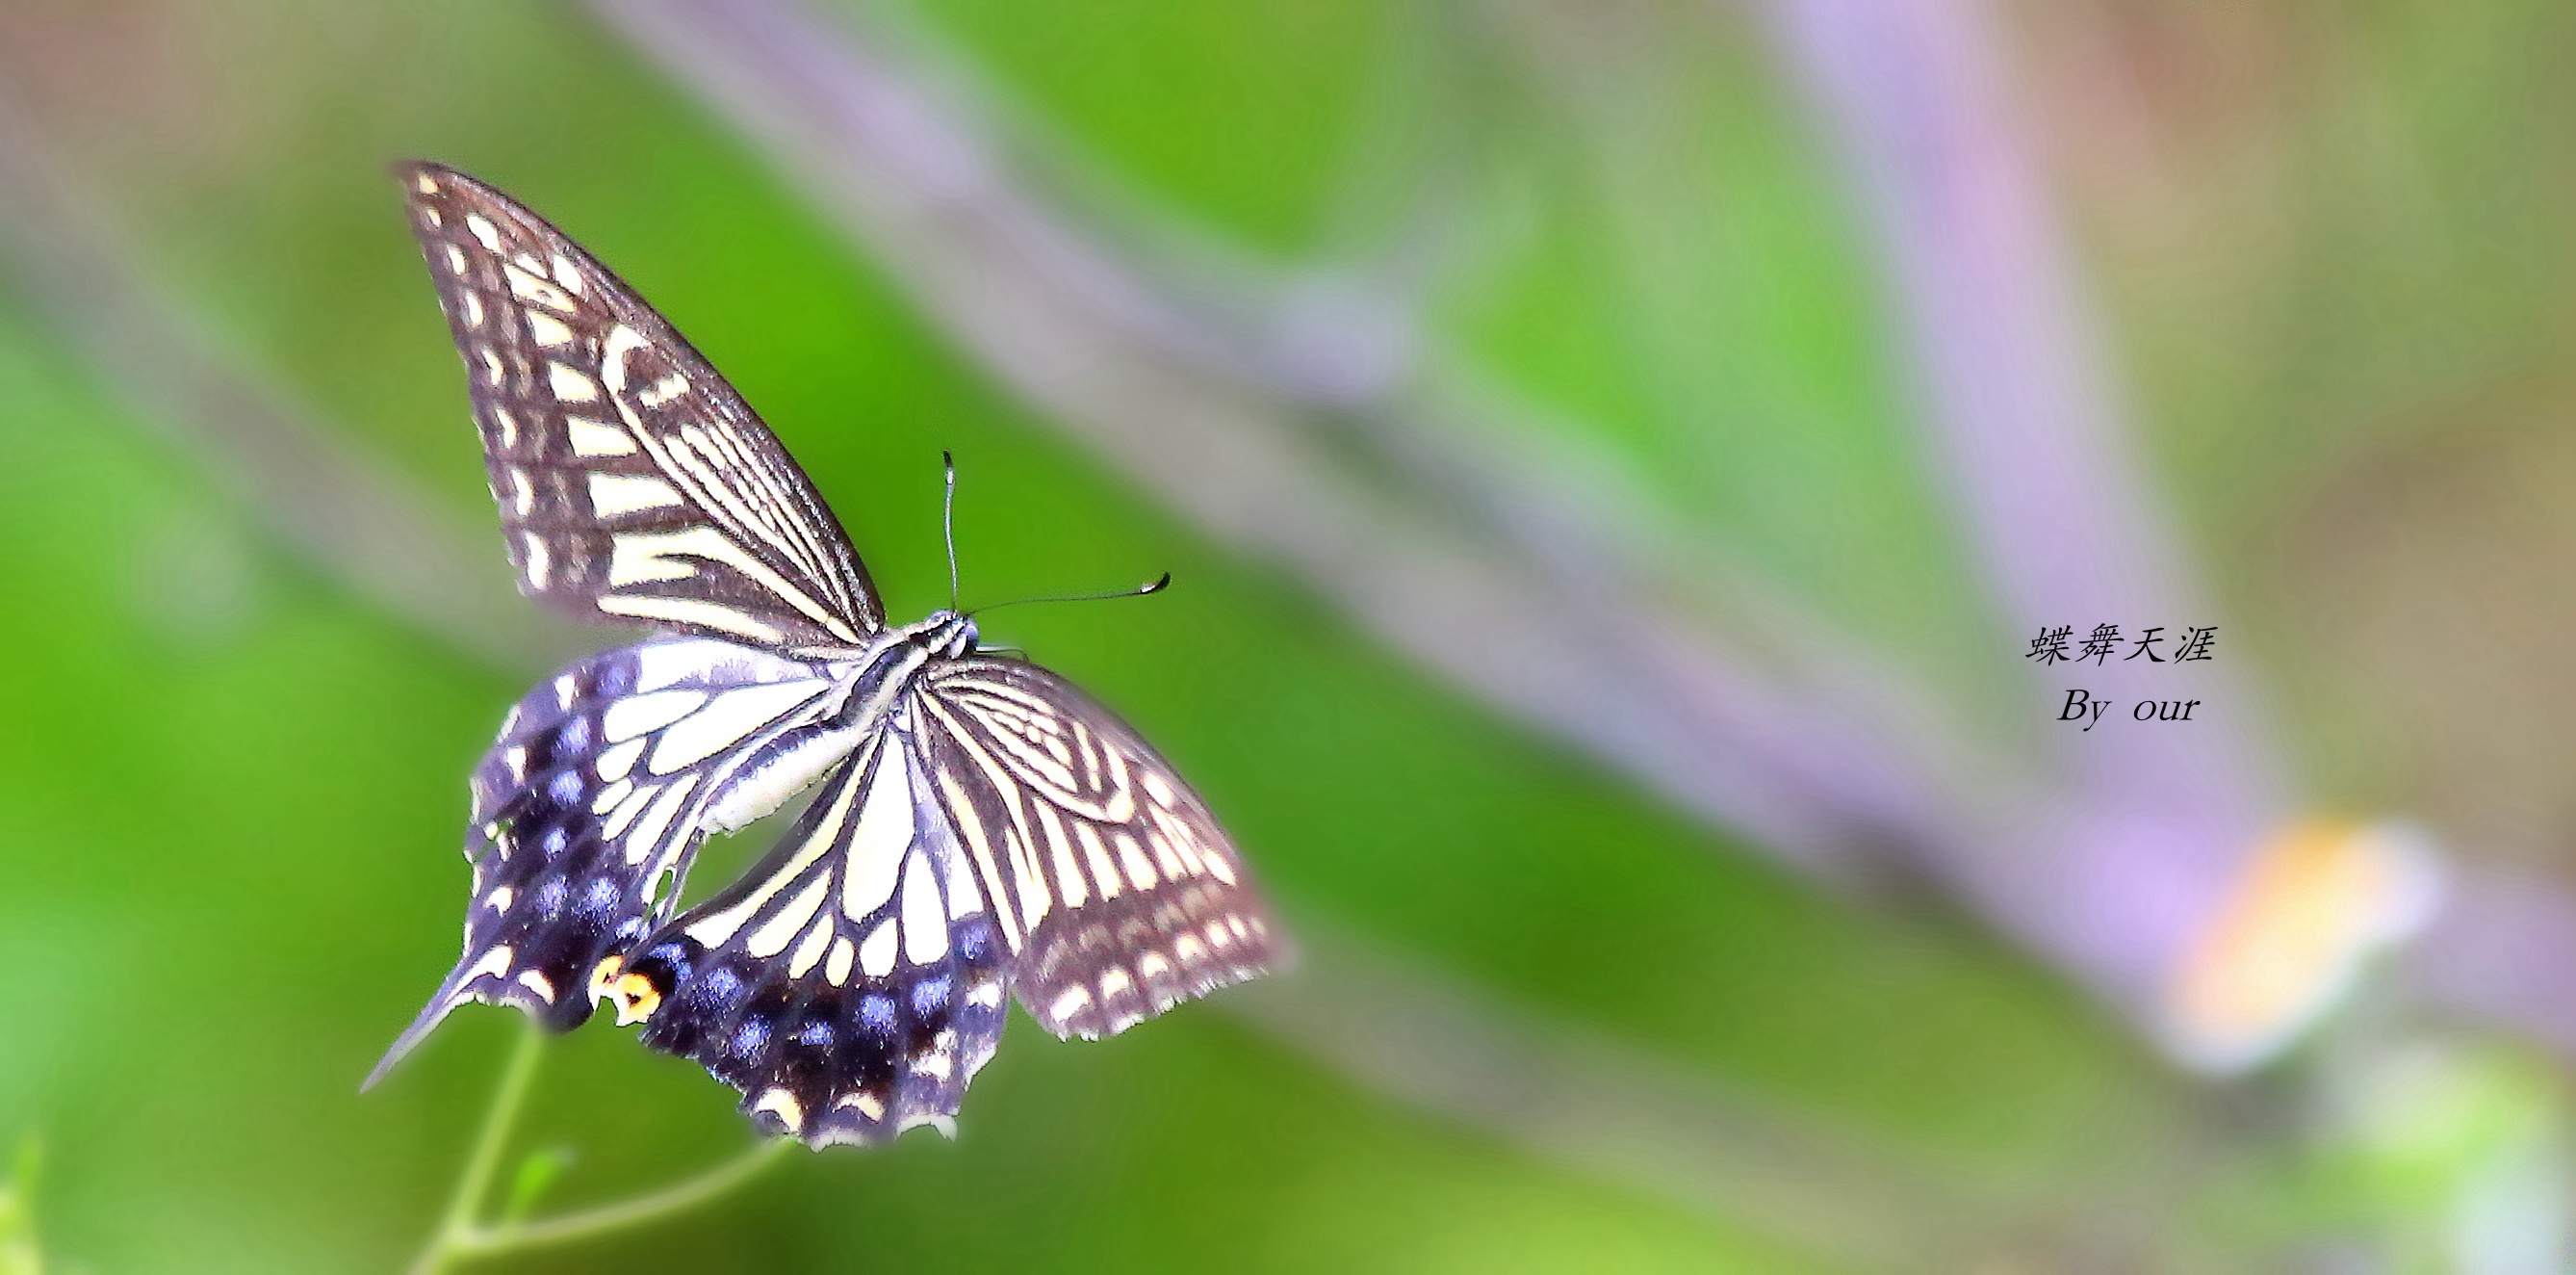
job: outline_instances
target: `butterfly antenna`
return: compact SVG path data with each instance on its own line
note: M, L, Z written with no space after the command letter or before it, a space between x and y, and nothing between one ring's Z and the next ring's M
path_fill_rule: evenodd
M1034 603L1072 602L1119 599L1146 596L1165 590L1173 580L1168 570L1157 579L1132 589L1090 594L1018 599L981 607L965 614L978 615L1006 607Z
M953 527L953 514L956 485L956 468L952 452L943 448L945 487L943 506L943 535L946 547L951 587L951 612L959 608L959 574Z

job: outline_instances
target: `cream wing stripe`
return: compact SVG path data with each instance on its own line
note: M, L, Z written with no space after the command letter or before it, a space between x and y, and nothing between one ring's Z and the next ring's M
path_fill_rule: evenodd
M758 644L777 646L785 641L784 631L732 607L692 599L638 594L603 593L594 601L595 608L603 612L648 620L664 620L735 634Z
M804 682L762 684L723 692L697 711L669 726L654 747L650 764L655 773L668 773L697 763L751 737L830 688L829 680L816 679Z
M942 769L936 777L946 802L951 820L965 842L984 885L984 892L1001 924L1008 947L1015 953L1022 948L1023 938L981 820L970 798L954 776Z
M863 785L854 781L843 786L831 808L792 858L747 897L720 912L713 913L687 927L684 933L707 947L718 947L731 939L740 927L775 896L836 846L853 803ZM882 739L870 745L882 750Z
M759 510L746 509L723 485L682 462L667 443L650 432L629 400L626 355L654 348L650 339L623 323L613 326L602 346L600 368L608 396L630 433L667 479L678 485L705 514L722 519L734 532L756 536L804 567L811 576L836 588L840 585L810 548L785 541ZM743 572L837 637L855 644L863 639L851 620L787 581L715 527L691 529L724 543L724 551L692 550ZM757 481L774 506L793 511L797 503L746 456L731 456L728 472ZM625 560L625 537L620 536L612 566L612 584L616 583L616 563ZM690 434L712 436L709 432L692 426Z
M913 842L916 833L908 750L897 744L882 748L880 759L865 785L867 790L845 864L842 910L853 922L863 921L892 897L905 854Z

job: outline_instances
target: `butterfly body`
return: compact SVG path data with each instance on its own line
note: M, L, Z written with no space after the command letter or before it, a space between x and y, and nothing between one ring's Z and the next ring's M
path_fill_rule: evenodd
M1107 1036L1181 1001L1262 973L1277 959L1269 920L1230 842L1198 797L1130 727L1064 680L1033 664L980 651L974 618L951 609L893 628L829 507L759 419L671 326L561 232L488 186L439 166L406 169L414 225L463 358L512 563L531 596L577 615L653 623L661 634L571 664L521 698L474 774L466 856L474 864L463 957L377 1069L377 1076L464 1002L513 1003L560 1031L581 1025L604 998L649 1046L696 1060L743 1093L743 1108L767 1131L823 1143L876 1141L923 1123L947 1130L973 1074L994 1053L1011 999L1058 1036ZM748 826L810 787L815 795L772 851L738 880L684 910L680 890L703 837Z

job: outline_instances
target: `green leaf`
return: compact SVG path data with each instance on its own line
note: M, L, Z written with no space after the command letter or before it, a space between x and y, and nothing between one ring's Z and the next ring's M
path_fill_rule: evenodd
M515 1171L509 1193L495 1229L508 1229L524 1220L542 1193L574 1159L574 1151L567 1145L554 1145L530 1151L520 1162Z

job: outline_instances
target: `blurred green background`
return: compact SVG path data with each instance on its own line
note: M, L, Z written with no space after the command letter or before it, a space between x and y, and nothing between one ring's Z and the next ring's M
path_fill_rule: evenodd
M571 232L674 319L761 411L834 503L899 618L945 603L937 456L959 456L958 538L969 601L1111 586L1171 569L1179 587L1152 602L1016 609L987 627L1116 704L1211 798L1315 958L1296 979L1221 995L1103 1044L1061 1044L1019 1021L962 1112L959 1138L792 1157L720 1203L612 1237L493 1263L526 1270L2540 1270L2564 1256L2564 1074L2540 1048L2368 997L2284 1062L2244 1080L2192 1080L2047 964L1932 891L1827 886L1385 642L1303 575L1184 514L1008 386L709 105L587 8L17 0L0 7L0 87L21 198L65 199L59 224L14 216L0 295L0 544L0 1135L38 1139L41 1165L0 1202L0 1269L28 1215L51 1270L397 1270L431 1231L516 1024L473 1008L365 1097L355 1085L455 955L465 771L562 637L435 632L315 558L224 440L187 422L204 386L86 306L144 317L473 529L489 587L505 586L459 372L384 165L428 156L492 180ZM978 107L1043 186L1120 244L1399 278L1420 347L1619 471L1650 556L1755 578L1932 693L1966 731L2008 739L2043 716L1926 464L1881 275L1847 180L1758 10L1678 3L928 0L831 12ZM2226 657L2270 699L2287 769L2322 806L2424 818L2461 859L2551 872L2576 821L2567 711L2576 467L2570 424L2576 9L2521 0L2338 6L2100 1L1979 11L2104 328L2146 472L2225 611ZM731 1156L748 1138L723 1087L597 1023L551 1045L519 1146L571 1151L541 1210L621 1197ZM95 250L135 291L44 286Z

